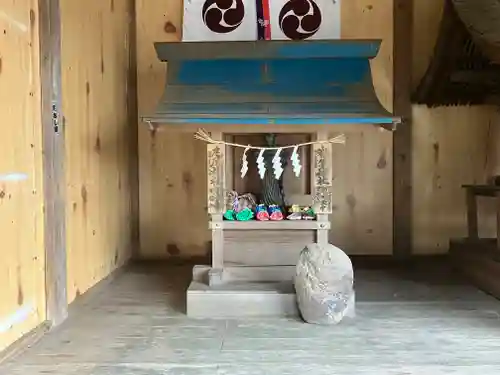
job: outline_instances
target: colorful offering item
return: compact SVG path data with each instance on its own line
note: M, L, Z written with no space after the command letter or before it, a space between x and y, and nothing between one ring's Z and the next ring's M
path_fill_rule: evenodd
M227 210L224 214L223 216L225 220L233 221L236 220L235 214L234 210Z
M288 220L300 220L302 219L302 215L301 210L299 205L292 205L289 210L289 214L287 217Z
M248 207L243 209L236 214L236 220L241 221L248 221L253 219L254 218L254 214L252 210Z
M230 191L228 197L232 204L232 210L235 215L246 208L253 210L256 205L255 197L251 193L247 193L240 195L235 191Z
M280 221L284 219L284 217L280 207L276 205L272 205L268 207L270 208L269 209L270 217L269 215L270 220L275 221Z
M302 211L302 219L305 220L315 220L316 218L316 216L313 209L310 207L305 207Z
M267 221L270 219L269 214L264 204L259 204L256 208L256 219L260 221Z
M256 201L254 196L250 193L244 193L246 194L239 195L237 199L237 204L235 208L235 212L239 212L248 208L249 209L253 211L256 205Z

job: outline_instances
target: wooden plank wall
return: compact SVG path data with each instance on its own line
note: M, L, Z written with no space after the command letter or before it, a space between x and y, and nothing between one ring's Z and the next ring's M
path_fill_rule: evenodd
M139 123L140 207L141 255L146 258L195 257L205 256L209 248L210 235L208 231L206 207L206 182L205 145L196 140L189 134L176 134L164 132L151 133L143 123ZM392 134L369 128L361 132L348 133L347 146L334 146L334 172L335 210L332 219L331 241L352 253L388 254L392 253ZM154 41L175 41L181 39L182 21L182 0L136 0L137 14L137 52L139 112L143 114L153 110L163 90L165 74L164 66L157 59L153 46ZM392 18L393 0L351 0L342 2L342 37L347 38L383 38L383 47L373 65L375 85L380 99L387 108L391 110L393 85L392 48L393 35Z
M0 147L0 242L1 255L0 268L0 351L45 320L45 292L43 220L43 197L41 107L38 19L38 6L36 0L2 0L0 6L0 122L1 126Z
M90 288L128 260L132 251L132 198L129 166L132 158L138 157L131 150L129 140L135 130L135 121L132 127L129 121L128 96L133 90L130 83L130 65L129 56L132 40L130 25L133 20L133 3L125 0L89 0L85 1L61 0L62 44L63 112L66 118L67 227L68 285L68 296L69 302Z
M466 233L465 197L461 185L467 183L484 183L490 174L500 172L500 115L497 107L446 107L429 109L424 106L413 106L413 138L414 142L413 171L414 252L418 254L440 253L448 251L448 245L450 237L464 237ZM433 49L437 37L439 24L445 0L414 0L414 28L413 83L415 87L425 72L433 53ZM494 236L495 218L491 202L485 200L480 206L482 235Z

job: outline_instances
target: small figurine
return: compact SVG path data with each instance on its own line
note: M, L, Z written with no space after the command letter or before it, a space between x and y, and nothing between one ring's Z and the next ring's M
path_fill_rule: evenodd
M247 193L240 195L235 191L231 191L228 195L228 198L231 203L233 212L236 214L248 207L251 211L256 207L256 200L252 193Z
M289 212L290 213L287 217L288 220L301 220L302 218L301 210L299 205L298 205L295 204L290 207Z
M310 207L304 207L302 211L302 219L305 220L315 220L316 218L316 216L313 209Z
M283 214L280 207L277 205L271 205L270 207L269 205L270 219L270 220L275 221L280 221L284 219Z
M270 219L269 214L264 204L259 204L256 208L256 219L260 221L267 221Z
M226 211L223 216L225 220L232 221L236 220L235 219L235 214L234 210L231 209Z
M224 219L227 220L232 221L236 220L241 221L248 221L253 219L254 215L253 210L256 204L255 201L255 197L250 193L240 195L235 191L229 191L228 198L231 205L232 209L227 210L224 214Z
M243 209L236 214L236 220L241 221L248 221L253 219L254 218L254 214L252 210L249 208L247 207Z

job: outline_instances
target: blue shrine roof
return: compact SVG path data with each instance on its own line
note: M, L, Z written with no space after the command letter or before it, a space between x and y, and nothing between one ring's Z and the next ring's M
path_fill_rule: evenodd
M401 121L382 106L375 94L369 61L377 55L380 45L380 40L322 40L310 41L183 42L154 43L159 60L168 63L165 89L154 114L142 117L144 121L156 124L242 124L310 125L319 124L376 124L393 126Z

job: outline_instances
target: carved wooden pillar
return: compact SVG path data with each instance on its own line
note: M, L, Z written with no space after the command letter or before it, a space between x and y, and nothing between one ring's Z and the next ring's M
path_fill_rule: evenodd
M225 146L217 144L207 144L207 205L211 220L212 240L212 270L209 277L211 284L216 283L218 279L222 280L223 258L223 227L222 229L223 215L226 207L225 180ZM211 137L215 140L222 140L222 133L218 132L212 132Z
M328 237L329 231L327 223L329 222L329 216L332 212L332 145L328 143L313 144L312 157L313 162L312 175L312 192L314 207L320 229L317 230L317 244L324 245L329 242ZM328 140L328 132L318 132L315 139L319 141L324 141Z
M207 144L207 184L208 182L207 197L208 211L210 215L217 214L223 214L225 207L225 160L225 146L217 144ZM221 138L220 133L218 138L216 134L212 133L212 139Z

